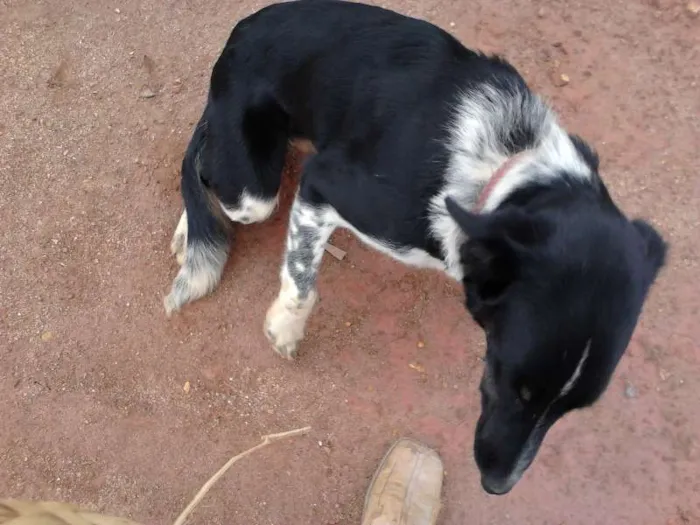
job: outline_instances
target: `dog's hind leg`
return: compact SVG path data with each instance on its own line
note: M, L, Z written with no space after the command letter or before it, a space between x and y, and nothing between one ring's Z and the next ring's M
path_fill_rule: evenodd
M168 314L180 309L183 305L209 294L218 285L228 254L228 221L245 224L263 221L273 213L276 207L282 172L289 140L288 117L271 96L258 86L255 78L244 79L240 72L237 83L232 83L225 77L233 66L225 63L215 65L209 100L203 116L194 134L183 162L182 177L182 193L185 203L185 209L173 237L171 248L181 266L170 293L165 300L165 307Z
M164 302L167 315L178 310L187 303L203 297L212 291L218 283L228 255L228 242L226 229L220 212L215 206L216 202L202 182L203 158L207 150L207 122L202 118L195 131L182 163L181 191L185 206L172 239L171 249L181 267Z
M226 171L219 170L213 174L220 180L212 180L223 213L234 223L249 224L263 221L272 215L277 206L281 178L289 142L288 117L274 99L264 94L257 93L253 95L231 97L235 104L244 104L244 111L232 116L232 104L227 102L227 110L223 119L217 118L218 135L225 137L228 143L222 143L217 152L220 158L219 162L225 164ZM246 97L254 97L254 101L245 103Z

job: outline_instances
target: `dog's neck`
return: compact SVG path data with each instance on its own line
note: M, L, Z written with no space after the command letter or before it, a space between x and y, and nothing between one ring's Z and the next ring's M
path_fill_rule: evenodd
M481 169L489 173L471 210L482 214L492 212L514 192L532 182L539 182L543 184L560 179L564 176L590 181L592 174L592 169L581 156L567 133L554 123L549 133L543 137L538 145L503 158L496 167L486 166Z
M456 110L447 147L450 154L443 190L431 200L431 230L441 246L447 274L458 280L462 278L460 248L467 238L445 209L445 198L449 196L466 209L490 214L516 191L534 182L545 183L561 179L563 175L584 180L591 180L593 170L580 153L569 134L558 124L555 114L544 102L530 92L503 93L490 86L482 86L482 92L468 92Z
M523 156L523 153L518 153L508 158L492 175L482 190L474 207L473 211L480 213L485 206L495 187Z

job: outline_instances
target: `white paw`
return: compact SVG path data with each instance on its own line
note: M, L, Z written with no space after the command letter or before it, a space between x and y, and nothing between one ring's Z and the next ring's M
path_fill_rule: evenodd
M183 211L173 236L170 247L171 253L175 256L177 261L180 266L184 264L186 256L187 237L188 233L187 212Z
M290 360L296 357L298 343L303 339L307 320L315 301L315 296L311 295L302 303L292 303L278 299L272 304L267 313L264 328L264 332L276 352L281 356Z

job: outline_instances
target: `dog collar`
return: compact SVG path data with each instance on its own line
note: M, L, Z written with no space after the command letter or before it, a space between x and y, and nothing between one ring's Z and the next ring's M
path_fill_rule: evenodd
M476 205L474 211L478 213L482 211L488 199L491 195L496 185L502 180L505 175L515 163L523 154L519 153L510 157L497 168L488 181L482 190L480 194Z

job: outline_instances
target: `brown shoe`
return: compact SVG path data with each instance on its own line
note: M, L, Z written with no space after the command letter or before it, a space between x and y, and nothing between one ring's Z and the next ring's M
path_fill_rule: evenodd
M435 525L440 508L443 477L443 464L438 454L426 446L412 440L404 438L396 442L387 453L375 474L366 496L362 525Z

